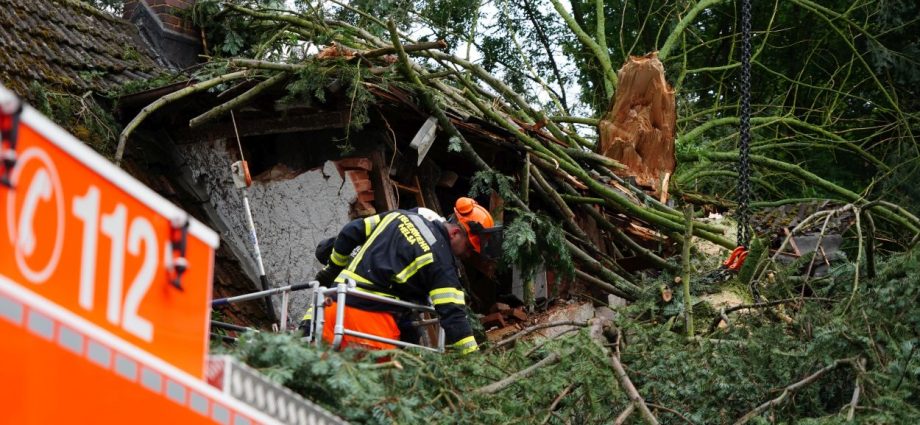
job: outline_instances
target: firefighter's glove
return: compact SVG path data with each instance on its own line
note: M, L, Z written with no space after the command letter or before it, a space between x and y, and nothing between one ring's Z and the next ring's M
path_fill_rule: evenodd
M342 270L343 268L334 264L330 263L317 274L315 278L321 285L327 287L331 287L335 279Z

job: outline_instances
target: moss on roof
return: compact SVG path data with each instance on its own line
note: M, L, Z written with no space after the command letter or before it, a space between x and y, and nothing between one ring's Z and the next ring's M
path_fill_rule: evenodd
M28 99L30 84L35 83L73 93L86 91L105 92L113 91L122 85L133 80L150 78L167 70L155 61L155 55L140 40L137 28L130 23L102 12L76 0L0 0L0 83Z

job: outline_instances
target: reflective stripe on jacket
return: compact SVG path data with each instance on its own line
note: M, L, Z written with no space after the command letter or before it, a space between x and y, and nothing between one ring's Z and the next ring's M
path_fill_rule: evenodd
M478 349L466 316L464 294L458 277L455 259L450 249L449 237L443 224L429 221L418 214L401 209L349 222L337 236L330 260L334 263L346 267L335 280L338 284L349 277L357 282L359 290L419 304L427 305L429 298L438 314L446 336L446 344L455 346L463 352L470 352ZM350 296L347 305L371 311L402 312L394 306ZM362 246L348 263L348 256L357 246Z

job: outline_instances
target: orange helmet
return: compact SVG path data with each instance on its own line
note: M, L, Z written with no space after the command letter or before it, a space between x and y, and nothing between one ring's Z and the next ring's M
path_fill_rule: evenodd
M465 230L469 240L474 249L477 253L481 253L481 245L479 233L484 229L488 229L494 227L494 222L492 217L488 210L477 203L474 199L466 197L461 197L456 200L454 210L456 220Z

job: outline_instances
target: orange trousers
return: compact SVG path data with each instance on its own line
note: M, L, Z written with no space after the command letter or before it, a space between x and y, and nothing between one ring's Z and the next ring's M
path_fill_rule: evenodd
M399 341L400 332L391 313L367 311L345 305L344 313L344 329L352 330ZM395 349L395 345L380 342L352 336L345 335L340 348L343 349L348 346L376 350ZM323 338L326 343L332 344L334 336L334 329L336 317L336 303L332 301L331 305L326 306L324 312L324 321Z

